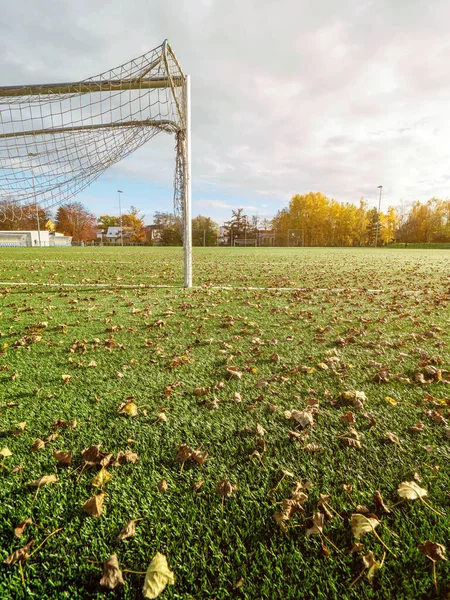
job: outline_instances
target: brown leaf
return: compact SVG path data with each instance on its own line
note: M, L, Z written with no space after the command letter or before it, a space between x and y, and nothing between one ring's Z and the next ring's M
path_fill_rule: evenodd
M53 458L58 461L61 465L65 465L65 466L73 464L72 463L72 452L70 451L54 451L53 454Z
M441 544L433 542L426 540L423 545L418 546L419 551L421 552L434 562L444 561L448 560L445 555L446 553L446 548Z
M26 526L28 523L32 523L33 522L31 518L27 518L18 525L14 530L15 534L17 537L21 537L22 536Z
M168 484L166 480L164 479L163 479L159 482L158 486L158 490L161 492L165 492L168 488Z
M119 567L118 559L116 554L114 554L103 564L103 575L100 581L101 585L110 588L108 589L113 589L119 584L124 585L123 577Z
M379 491L375 489L374 496L375 503L378 509L381 509L387 513L391 513L389 507L385 504Z
M109 454L101 451L99 445L94 445L90 447L83 450L81 455L84 462L88 465L94 465L99 464L104 467L108 465L113 457L113 454Z
M28 543L28 544L21 548L16 551L8 557L2 562L5 564L14 564L17 562L22 562L29 558L28 550L34 545L34 539Z
M399 439L393 432L389 431L386 434L386 439L390 442L394 444L400 445L400 441Z
M118 466L124 464L135 464L138 460L139 458L137 454L128 449L124 453L123 451L119 451L119 452L116 459L112 464L112 466Z
M106 494L104 492L99 494L95 495L87 500L83 505L83 509L88 513L93 516L98 518L102 516L101 515L103 510L103 505Z
M117 541L119 541L127 539L127 538L135 536L136 532L135 525L136 521L135 520L131 520L127 525L122 528L117 538Z
M341 420L350 424L351 424L355 423L355 419L354 414L350 411L348 411L348 412L340 417L340 421Z
M49 475L43 476L42 477L36 480L30 482L27 484L31 487L37 487L39 488L45 485L46 485L57 482L59 479L57 475L53 474Z
M216 493L223 497L231 497L233 493L237 491L237 485L233 483L232 483L228 480L225 479L221 481L216 485Z
M363 548L363 543L359 542L354 542L350 551L350 553L355 553L360 552Z
M192 455L192 449L186 444L180 444L177 449L177 453L176 457L179 462L183 463L187 461Z
M33 442L32 449L35 453L36 452L44 448L45 448L45 443L42 439L38 438Z
M191 452L191 459L198 464L202 465L206 462L208 454L209 453L205 451L195 450Z
M424 424L420 421L418 421L415 426L412 426L409 431L412 433L416 433L418 434L423 432L424 428Z

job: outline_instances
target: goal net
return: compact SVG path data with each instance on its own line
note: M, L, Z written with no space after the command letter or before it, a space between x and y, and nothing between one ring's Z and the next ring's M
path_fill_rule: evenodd
M41 207L48 209L65 202L88 186L107 169L129 155L159 133L165 132L175 136L176 161L174 180L174 211L183 218L185 255L185 285L190 287L192 279L190 249L191 243L190 172L190 136L189 77L185 76L171 47L167 41L140 57L97 76L79 82L0 87L0 230L10 221Z
M234 247L257 247L257 239L234 239L233 241Z

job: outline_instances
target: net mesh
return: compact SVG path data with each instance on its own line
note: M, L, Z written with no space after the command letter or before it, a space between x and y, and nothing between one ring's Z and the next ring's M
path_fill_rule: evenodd
M104 73L76 83L5 87L0 88L0 222L20 217L38 203L40 208L49 209L66 201L88 186L107 169L130 154L160 132L174 134L176 139L176 164L174 182L174 207L176 213L182 215L185 168L185 97L184 74L169 44L165 43L140 57Z

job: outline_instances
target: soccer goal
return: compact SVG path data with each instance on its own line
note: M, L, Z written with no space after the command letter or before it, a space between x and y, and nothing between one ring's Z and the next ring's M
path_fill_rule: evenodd
M234 239L233 241L234 247L257 247L257 239Z
M166 39L161 45L142 56L100 75L79 82L27 85L0 87L0 231L5 220L36 210L36 216L40 207L49 209L67 201L88 186L110 167L129 155L156 135L163 132L174 135L176 155L174 183L174 211L182 217L184 253L184 286L192 287L191 176L190 77L184 74L172 48Z

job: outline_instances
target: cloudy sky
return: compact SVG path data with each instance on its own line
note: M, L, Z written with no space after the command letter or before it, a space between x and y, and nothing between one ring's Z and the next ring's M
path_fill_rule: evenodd
M268 217L287 204L292 194L318 190L338 200L356 202L363 196L373 207L377 204L378 185L383 184L383 206L407 204L415 199L450 198L450 2L433 0L277 0L44 0L3 0L0 28L0 72L3 85L78 80L92 76L142 54L168 38L183 67L192 78L193 214L206 214L220 221L229 217L232 207L244 207L248 213ZM116 189L123 189L122 203L125 210L132 203L142 210L150 223L154 210L172 210L173 138L163 134L114 167L77 197L97 214L118 214Z

